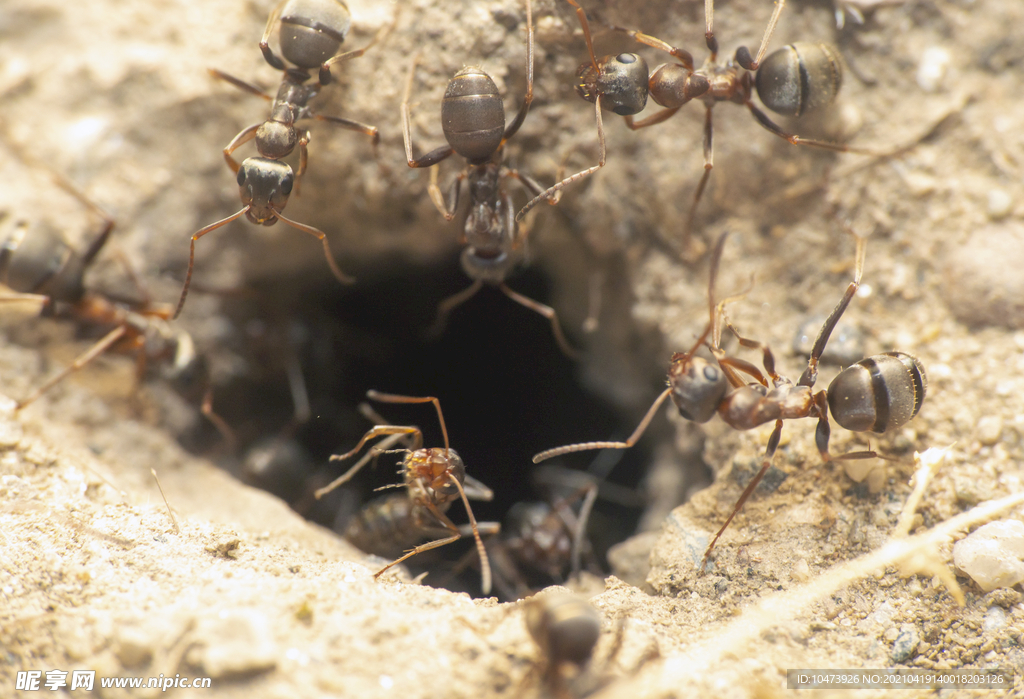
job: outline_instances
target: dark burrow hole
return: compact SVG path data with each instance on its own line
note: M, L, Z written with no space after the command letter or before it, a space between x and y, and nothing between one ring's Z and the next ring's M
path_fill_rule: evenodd
M377 495L373 489L402 481L396 471L401 455L383 455L375 469L368 464L352 482L317 501L311 494L344 472L356 460L329 462L329 456L352 449L372 424L358 409L369 389L411 396L437 396L440 401L452 446L463 457L467 472L494 490L494 501L471 503L477 520L503 522L515 503L543 500L578 492L579 484L562 474L563 487L537 485L533 454L576 440L625 439L635 427L638 415L617 408L581 384L582 367L559 351L548 321L487 286L451 314L446 330L435 340L428 335L440 300L470 284L455 259L440 266L389 265L386 276L363 270L354 286L342 286L331 278L292 277L255 285L252 298L224 302L225 312L242 329L236 349L249 368L216 392L215 410L237 430L241 451L230 467L242 480L277 494L307 519L342 533L349 517ZM581 470L596 459L596 468L612 468L607 481L620 497L598 496L587 532L593 555L587 558L595 573L607 572L606 549L634 534L643 506L637 488L650 457L650 438L631 449L573 455L567 462ZM471 536L413 558L407 564L413 574L428 572L426 583L479 594L479 572ZM433 405L370 404L392 424L420 426L427 447L444 446ZM548 281L533 267L509 279L509 287L538 301L548 302ZM293 400L287 377L289 363L301 371L308 394L310 418L302 424L293 423ZM559 577L519 570L523 582L534 587L565 581ZM458 500L447 512L457 525L469 522ZM583 347L586 340L577 328L567 328L570 341ZM451 572L463 558L463 572ZM578 512L580 498L568 505Z

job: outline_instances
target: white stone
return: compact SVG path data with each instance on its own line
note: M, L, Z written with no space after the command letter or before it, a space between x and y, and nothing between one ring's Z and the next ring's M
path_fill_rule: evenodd
M950 52L942 47L934 46L925 49L922 53L916 76L916 80L921 89L927 92L934 92L939 88L945 76L952 59Z
M954 545L953 560L957 568L972 578L984 592L988 592L995 589L1014 586L1024 580L1024 523L1016 520L1004 520L986 524Z

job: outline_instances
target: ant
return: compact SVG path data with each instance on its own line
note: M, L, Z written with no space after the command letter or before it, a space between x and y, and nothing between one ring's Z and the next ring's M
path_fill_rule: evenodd
M164 375L180 393L189 398L202 395L201 411L215 426L230 446L235 442L233 431L212 409L212 388L206 358L197 352L192 337L185 331L172 329L168 322L170 307L150 300L137 277L124 259L127 273L142 297L141 301L119 301L104 293L85 287L84 276L108 241L115 225L114 218L65 178L51 171L55 182L101 219L100 230L83 252L71 246L52 227L41 224L31 228L20 224L0 246L0 281L14 293L0 293L0 302L30 301L42 304L41 316L72 321L82 330L102 329L106 334L70 364L17 403L14 409L22 410L72 373L81 369L108 350L136 354L136 386L142 382L149 364L161 364ZM27 157L11 144L21 158Z
M664 401L671 396L682 418L704 424L717 413L733 429L746 430L775 421L759 470L740 495L733 510L704 553L700 569L704 570L715 544L767 472L780 441L785 419L817 418L816 445L824 463L834 460L828 449L830 435L829 410L837 424L853 432L883 433L899 428L918 414L926 393L927 375L919 359L905 352L894 351L868 357L841 371L826 389L814 392L819 360L834 329L860 286L865 254L865 239L852 233L856 239L855 275L841 300L822 325L811 352L807 366L796 384L776 372L774 357L768 345L742 337L723 315L726 300L715 306L714 285L727 234L721 236L713 249L709 279L709 310L711 318L702 335L688 352L672 354L668 375L668 388L657 398L632 435L624 442L595 442L575 444L548 450L533 456L534 463L569 452L606 448L627 449L636 443ZM720 344L723 319L743 347L762 350L764 367L771 384L754 364L726 355ZM710 334L713 363L694 355ZM837 459L866 459L880 456L872 450L841 455ZM750 376L755 381L746 383L740 375Z
M524 619L529 633L539 647L540 655L535 671L540 673L542 683L551 695L560 699L589 696L612 682L611 667L622 648L625 634L625 617L620 617L615 625L615 632L611 645L596 668L586 668L592 663L597 643L601 636L602 616L595 607L582 597L556 588L534 596L525 601ZM652 641L631 671L636 672L647 663L662 656L657 641Z
M331 272L341 283L352 284L354 279L341 272L332 255L325 233L314 227L286 218L282 212L294 187L297 194L300 181L307 167L309 131L295 126L300 119L312 119L331 123L370 136L375 157L380 138L377 127L344 118L315 114L308 104L331 79L330 66L361 56L378 42L388 27L383 28L366 47L338 54L351 26L350 12L343 0L282 0L271 13L259 45L268 64L284 73L275 98L255 85L215 69L209 69L210 74L242 90L271 102L271 113L266 121L247 127L237 134L223 150L227 165L237 176L243 208L235 214L202 228L191 237L188 271L173 319L180 315L188 294L194 261L195 244L198 239L244 215L253 223L271 226L279 220L320 240ZM254 138L259 156L247 158L239 165L232 155L237 148ZM281 54L296 67L289 67L269 46L270 33L280 24ZM297 144L299 151L299 164L297 173L281 159L292 153ZM311 71L319 67L319 82L310 84Z
M491 560L494 584L503 599L510 600L522 599L532 593L531 587L566 583L565 568L569 566L569 580L577 579L581 568L581 561L584 555L593 557L586 536L587 523L598 493L598 483L592 482L566 496L548 501L521 501L513 505L506 515L499 537L489 540L486 545ZM456 575L470 560L470 552L455 567L451 574ZM574 504L582 499L582 503L574 510Z
M813 139L789 133L776 124L752 99L754 89L767 109L785 116L796 117L832 104L842 84L842 65L836 49L824 43L795 42L764 57L786 0L777 0L756 55L752 56L746 46L739 47L732 59L720 64L718 60L718 43L713 30L714 0L705 0L706 43L710 53L703 66L697 69L690 53L644 33L615 26L609 28L629 35L637 42L665 52L677 59L678 63L661 64L650 73L644 58L634 52L596 58L586 13L576 0L566 0L574 7L582 27L590 57L577 71L576 91L584 99L596 104L600 150L599 164L562 180L527 203L517 216L518 220L542 199L551 197L567 185L600 169L605 163L605 145L601 114L602 108L623 116L628 127L634 130L665 122L690 101L698 98L705 106L704 143L704 172L696 190L684 227L683 250L688 249L693 219L713 167L713 130L712 109L719 102L731 102L747 107L757 122L768 131L795 145L807 145L835 151L877 155L892 155L873 150ZM644 109L648 95L665 109L635 123L632 117Z
M597 610L581 596L555 590L533 597L526 601L524 619L529 633L540 649L540 673L544 684L560 696L570 696L565 684L565 666L573 666L578 674L591 660L601 633L602 619Z
M517 303L549 319L556 340L563 353L574 359L578 354L565 339L554 309L515 292L504 281L520 260L527 233L516 226L522 216L514 216L512 200L502 183L509 178L517 180L532 194L538 195L545 189L532 177L504 165L503 148L523 124L533 99L534 53L534 32L531 0L526 0L527 42L527 82L525 98L516 116L506 127L503 102L492 78L479 67L464 67L449 82L441 104L442 126L448 145L436 149L417 159L413 153L410 98L418 55L412 62L402 104L403 133L408 165L412 168L432 167L456 153L466 159L467 164L454 180L445 196L436 182L436 169L432 173L429 194L435 206L448 222L455 218L463 180L467 180L471 201L465 220L461 242L466 245L461 256L462 268L473 281L468 288L440 302L435 329L441 328L450 312L473 296L486 284L493 286Z
M374 574L378 579L385 571L419 553L452 543L463 536L463 531L444 514L455 499L461 498L466 510L481 563L482 589L485 595L490 594L492 570L479 532L497 533L500 527L495 523L477 523L468 499L488 501L494 497L491 490L467 474L461 457L449 444L447 432L439 401L436 397L416 397L390 394L369 390L366 395L370 400L396 404L432 403L437 411L444 442L444 448L423 448L423 434L419 427L379 424L367 431L353 449L344 454L331 456L330 461L345 460L356 454L369 440L382 436L387 437L334 482L314 493L318 498L348 481L369 461L382 453L405 452L399 473L403 475L403 483L391 485L383 488L405 488L407 493L380 497L367 504L348 525L345 537L363 550L415 546ZM392 450L388 448L407 436L412 438L410 448ZM419 541L432 536L442 537L424 544L414 545Z

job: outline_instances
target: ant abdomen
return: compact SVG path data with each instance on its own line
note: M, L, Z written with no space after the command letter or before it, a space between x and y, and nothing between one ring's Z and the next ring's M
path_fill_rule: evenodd
M637 114L644 109L648 95L648 65L641 55L630 53L623 53L616 56L606 56L600 62L600 72L596 70L592 62L583 63L578 69L576 91L584 99L593 103L600 97L602 107L616 114L624 116Z
M927 388L927 377L924 367L917 358L905 352L894 351L866 358L842 371L832 382L827 390L829 408L836 422L850 431L882 433L903 426L919 413Z
M805 113L827 106L835 100L842 83L842 65L835 48L823 43L795 42L772 53L763 60L755 76L755 86L761 102L772 111L787 116L798 117Z
M348 34L351 23L351 15L345 3L340 0L290 0L281 10L280 31L280 44L282 53L286 59L300 68L307 70L317 68L325 61L335 55Z
M64 241L61 235L51 226L40 223L31 228L27 226L19 226L0 248L0 281L15 292L43 294L56 300L73 303L81 299L85 292L83 278L86 264L81 255Z
M491 158L501 144L504 135L505 123L504 105L497 87L490 76L478 67L466 67L459 71L448 84L441 106L442 129L449 144L455 152L473 163L485 162Z

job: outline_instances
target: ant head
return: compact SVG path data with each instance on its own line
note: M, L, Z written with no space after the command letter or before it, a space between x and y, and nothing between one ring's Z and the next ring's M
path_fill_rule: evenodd
M268 120L259 126L256 132L255 139L258 152L265 158L277 160L289 155L293 150L297 142L297 133L294 127L272 120Z
M351 15L345 3L340 0L289 0L282 9L280 21L280 43L282 53L286 59L300 68L307 69L317 68L325 61L335 55L347 36L351 25Z
M593 103L600 97L602 107L622 116L637 114L642 111L646 104L648 93L648 67L646 62L639 54L623 53L616 56L605 56L595 65L591 62L584 63L578 68L576 91L584 99Z
M290 166L280 161L259 157L252 157L244 160L238 172L237 179L243 204L249 207L246 213L247 218L255 224L271 225L276 222L278 213L284 209L294 184L294 175Z
M714 416L728 389L728 381L722 369L716 364L688 353L674 356L669 371L669 383L671 387L671 397L681 416L688 420L699 423L705 423Z
M461 485L466 480L465 467L462 459L454 449L436 448L426 448L410 452L403 463L404 477L407 486L417 482L436 505L446 504L459 497L459 489L452 480L453 477Z

